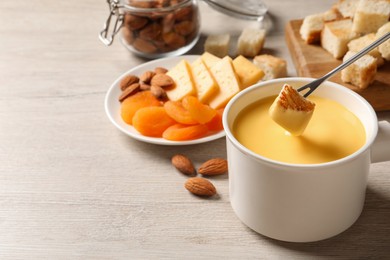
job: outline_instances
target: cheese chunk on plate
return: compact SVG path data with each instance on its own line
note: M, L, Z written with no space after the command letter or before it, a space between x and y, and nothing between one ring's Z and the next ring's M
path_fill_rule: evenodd
M219 90L217 94L211 99L209 103L210 107L214 109L218 109L224 107L231 98L240 91L241 88L239 80L236 75L233 66L231 57L226 56L218 62L213 66L211 68L211 73L219 86Z
M222 59L208 52L204 52L201 57L204 63L209 70L218 62Z
M191 95L196 95L196 91L192 77L190 64L185 60L181 60L175 67L169 70L166 74L172 78L175 84L172 88L166 89L166 93L169 99L169 100L176 101L181 100L184 96Z
M251 62L251 61L240 55L233 60L233 65L235 72L240 80L242 89L246 88L256 83L264 77L265 73L258 67Z
M201 57L197 59L191 64L192 74L198 99L203 103L207 103L211 96L218 92L218 86L214 79L203 62Z
M278 124L286 130L293 136L298 136L303 133L311 118L315 107L315 103L311 102L298 93L294 88L287 84L285 84L282 89L280 93L271 106L269 110L269 114L272 119Z

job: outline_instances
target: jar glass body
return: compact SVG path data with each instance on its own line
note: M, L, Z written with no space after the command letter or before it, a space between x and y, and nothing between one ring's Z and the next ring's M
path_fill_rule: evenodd
M128 0L124 10L124 19L121 31L121 40L125 47L137 55L151 59L179 55L185 53L194 46L199 38L200 23L199 10L197 0Z

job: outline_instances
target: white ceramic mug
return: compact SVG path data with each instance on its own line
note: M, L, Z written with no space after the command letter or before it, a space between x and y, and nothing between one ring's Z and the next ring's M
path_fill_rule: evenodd
M337 101L356 115L363 123L366 133L366 142L358 151L344 158L335 161L319 164L292 164L275 161L256 154L239 143L232 133L233 122L241 110L257 100L279 93L284 83L297 87L304 85L314 80L309 78L284 78L259 83L237 94L226 106L223 117L223 123L227 138L227 154L229 165L229 191L231 204L235 212L241 221L254 230L266 236L280 240L294 242L306 242L322 240L336 235L347 229L357 220L363 209L368 175L371 162L390 160L390 124L385 121L379 124L380 134L378 134L378 122L375 112L369 103L359 95L343 86L332 82L325 82L312 94Z

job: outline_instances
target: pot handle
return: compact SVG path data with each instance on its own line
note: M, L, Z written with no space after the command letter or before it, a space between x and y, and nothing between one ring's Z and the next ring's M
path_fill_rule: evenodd
M380 121L378 124L378 133L376 138L371 148L371 161L372 163L379 162L390 161L390 123L387 121Z

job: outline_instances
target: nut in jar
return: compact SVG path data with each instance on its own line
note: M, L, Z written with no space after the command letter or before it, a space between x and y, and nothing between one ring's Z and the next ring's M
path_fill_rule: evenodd
M125 1L113 0L107 0L110 4L110 16L105 25L105 30L101 32L100 37L106 45L110 45L115 34L120 30L122 35L122 43L131 51L140 56L148 58L158 58L167 56L183 54L193 47L199 38L199 31L200 23L198 7L196 0L129 0ZM108 28L113 14L117 16L111 39L108 33Z

